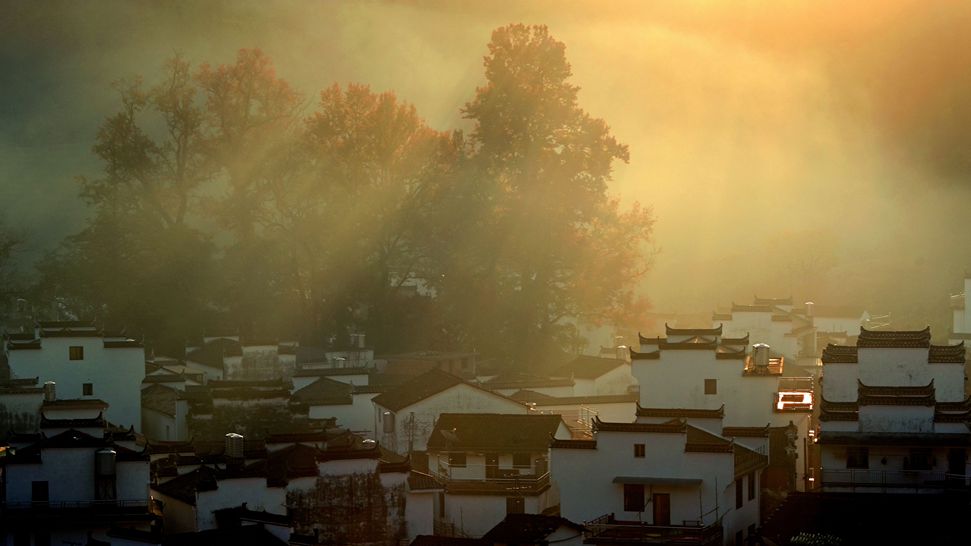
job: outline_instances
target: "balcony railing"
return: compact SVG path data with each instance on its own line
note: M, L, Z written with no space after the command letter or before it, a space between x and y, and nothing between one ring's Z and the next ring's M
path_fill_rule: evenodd
M910 489L916 490L927 489L939 490L944 489L968 489L971 485L971 477L961 474L952 474L940 471L918 470L881 470L859 469L827 469L823 468L819 475L822 481L822 487L827 488Z
M723 535L722 526L718 523L703 525L697 522L686 522L682 525L653 525L632 521L622 521L614 519L611 515L604 515L585 524L584 542L590 544L680 544L713 545L722 543Z
M525 475L502 478L489 478L480 480L464 479L445 479L445 488L448 493L459 494L534 495L541 493L550 487L550 474L546 473L542 475Z

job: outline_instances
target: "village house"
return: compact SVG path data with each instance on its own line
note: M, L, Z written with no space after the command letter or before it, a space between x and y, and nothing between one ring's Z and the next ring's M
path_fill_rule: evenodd
M41 383L53 381L62 398L100 399L110 404L106 414L108 421L126 428L131 426L138 430L142 428L140 388L145 372L145 354L141 343L121 333L106 332L94 323L86 321L51 321L38 323L32 332L6 334L5 350L12 379L38 378Z
M196 343L186 347L185 354L186 364L205 373L207 379L258 380L286 379L291 376L296 367L297 342L271 339L249 338L232 335L233 336L206 336Z
M312 537L313 542L352 544L388 543L406 538L405 499L409 466L405 459L387 460L379 446L345 431L319 433L270 435L263 441L248 441L240 435L227 434L222 450L211 443L151 445L154 471L157 477L151 491L164 504L165 531L183 533L219 529L221 517L229 510L239 510L241 505L248 511L268 514L263 519L286 518L287 528L293 532L293 537Z
M157 512L149 501L149 454L137 444L134 429L122 430L110 426L103 417L109 405L102 401L90 399L70 400L48 399L41 406L40 431L29 440L22 435L18 443L8 446L4 457L0 457L3 503L0 520L4 544L89 544L91 540L106 540L109 529L122 526L148 532L159 522Z
M661 423L612 423L594 419L592 440L554 440L552 444L552 470L560 489L560 515L572 521L585 522L585 544L682 544L722 544L734 540L736 545L753 534L759 522L760 487L759 474L768 464L767 457L739 443L690 424L684 418L674 418Z
M510 514L542 514L554 511L559 504L558 493L549 470L549 443L552 438L569 439L572 435L559 415L471 414L442 413L427 443L429 474L445 486L435 513L435 533L453 536L481 536Z
M855 346L828 346L823 353L823 378L820 385L821 401L817 439L821 454L818 478L823 491L889 492L940 492L956 484L963 487L968 473L968 451L971 439L966 423L971 419L971 406L964 392L965 349L963 343L942 346L931 344L930 329L917 331L873 331L861 329Z
M373 398L375 423L373 430L377 430L381 446L400 454L406 454L416 451L423 451L440 415L444 413L486 413L525 414L528 410L524 404L466 382L459 377L442 371L438 367L394 387Z
M671 409L724 410L723 425L731 430L763 429L768 425L772 430L796 432L770 436L786 443L774 451L792 454L784 464L792 467L776 480L765 480L775 487L803 490L809 487L810 454L809 448L814 384L812 376L786 375L786 358L773 356L771 349L767 344L755 344L750 355L748 351L749 337L725 338L720 327L709 329L678 329L666 327L667 338L641 338L641 352L631 351L633 372L640 385L639 416L644 408ZM782 461L772 460L773 473L778 474ZM710 432L724 434L722 428L712 428ZM766 447L765 455L773 449Z
M711 321L721 324L727 337L738 337L749 336L753 342L768 344L780 355L792 362L804 359L813 359L819 356L819 351L823 345L819 345L818 339L822 337L851 335L862 326L870 325L877 318L861 308L817 304L813 302L807 302L801 306L794 306L792 298L765 298L755 297L751 304L737 304L733 302L729 312L714 312Z
M375 439L375 407L372 401L384 389L369 388L367 384L359 386L343 382L329 376L324 376L291 394L290 403L306 406L309 420L314 421L329 419L335 419L338 426L344 427L365 438Z

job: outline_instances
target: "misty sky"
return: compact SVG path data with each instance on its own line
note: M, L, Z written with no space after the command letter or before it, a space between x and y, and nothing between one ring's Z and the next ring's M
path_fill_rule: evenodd
M319 90L333 83L362 82L378 91L393 90L437 129L464 128L459 110L483 81L482 61L492 29L511 22L544 24L566 45L583 109L607 121L620 141L630 145L631 163L618 166L612 191L628 203L636 200L654 207L659 254L644 289L660 310L702 311L753 295L812 297L818 301L899 308L887 294L940 306L971 264L971 112L971 2L867 2L854 7L835 1L749 2L742 1L600 2L270 2L27 2L0 0L0 198L7 223L29 230L31 260L83 225L85 211L73 179L77 175L97 176L99 166L90 151L99 123L118 106L111 82L141 74L151 83L165 59L180 51L194 63L231 63L238 48L260 47L274 60L279 74L303 93L310 112ZM826 266L808 284L792 273L808 261Z

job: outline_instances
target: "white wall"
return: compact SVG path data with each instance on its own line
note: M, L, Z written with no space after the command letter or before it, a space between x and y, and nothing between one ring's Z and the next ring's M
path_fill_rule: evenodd
M645 494L649 500L652 493L669 493L671 497L671 521L676 524L686 520L703 520L705 524L714 523L714 504L725 505L719 498L726 483L734 480L734 456L730 453L684 453L685 434L677 434L612 432L597 432L597 450L553 448L551 469L560 490L561 516L572 521L582 523L613 512L618 519L652 522L652 509L649 503L642 514L624 512L623 484L611 483L615 476L641 476L698 479L703 479L702 485L645 485ZM646 444L645 457L636 459L633 448L634 443Z
M409 450L424 451L429 437L439 416L443 413L481 413L524 414L528 411L525 405L503 398L466 384L459 384L395 412L394 433L385 433L381 422L385 409L375 403L375 423L374 430L379 431L380 441L383 446L400 454L406 454Z
M435 510L435 498L440 492L436 490L423 490L421 491L409 491L406 500L405 515L407 524L408 540L412 542L417 535L434 535L434 518L438 516Z
M309 405L309 418L314 419L322 419L332 417L337 418L337 425L348 429L366 438L375 439L374 427L375 423L375 407L371 401L378 393L361 393L352 395L352 404L330 405Z
M104 340L100 337L46 337L41 339L42 349L9 350L8 355L11 376L15 378L39 377L39 384L49 381L55 381L58 399L99 398L111 404L105 416L110 422L125 427L134 426L136 431L141 431L141 409L140 390L144 372L145 353L143 348L104 348ZM73 346L83 346L84 360L73 361L69 359L69 348ZM83 383L93 383L93 396L82 396Z

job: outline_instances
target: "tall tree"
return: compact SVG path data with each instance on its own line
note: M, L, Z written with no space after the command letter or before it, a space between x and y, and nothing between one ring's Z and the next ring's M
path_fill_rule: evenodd
M472 243L471 262L456 268L463 271L448 288L453 306L468 318L484 314L462 302L487 310L490 324L480 324L474 337L479 345L508 352L520 360L534 360L551 347L564 347L574 335L570 322L604 320L617 315L633 302L633 287L649 263L646 244L653 228L650 211L636 205L626 211L606 192L614 161L628 161L628 148L614 138L605 122L589 115L579 106L563 44L553 38L545 27L516 24L494 30L484 63L486 82L462 111L473 122L470 182L478 186L466 193L483 208L471 228L484 235L462 236ZM477 294L468 299L470 286Z

